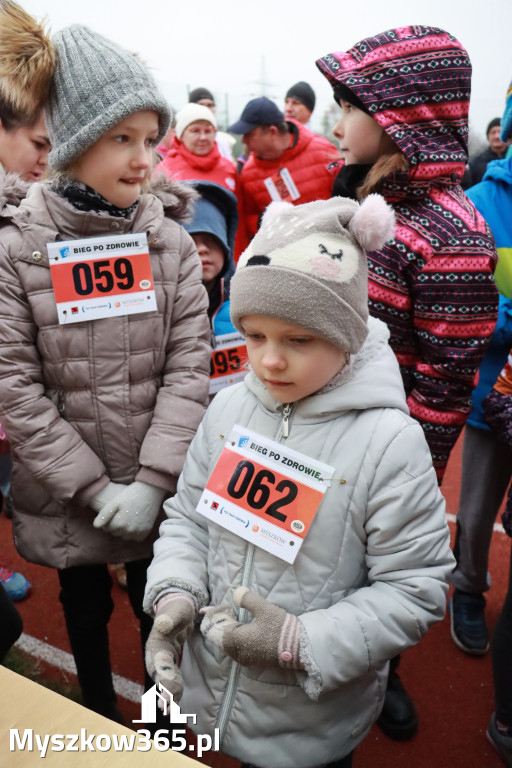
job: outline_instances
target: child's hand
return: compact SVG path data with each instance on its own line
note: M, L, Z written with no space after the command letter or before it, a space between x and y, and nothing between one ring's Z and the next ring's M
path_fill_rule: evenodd
M172 593L163 597L157 604L157 614L145 647L145 660L148 673L155 682L163 685L173 695L175 702L181 698L183 691L183 680L178 665L178 661L185 639L193 629L196 613L196 606L192 597L179 593Z
M107 504L103 507L93 522L94 528L104 528L112 534L127 540L142 541L151 531L166 494L164 490L145 483L136 481L127 486Z
M245 608L253 614L254 620L246 624L237 621L234 611L227 606L215 606L203 609L204 618L201 624L201 631L205 637L221 647L232 658L244 666L255 666L270 668L279 666L292 669L304 669L299 657L299 635L300 623L296 617L244 587L239 587L233 591L233 600L237 607Z
M88 502L88 506L96 512L100 512L105 506L113 501L121 492L125 490L128 486L124 484L109 482L108 485L94 495Z

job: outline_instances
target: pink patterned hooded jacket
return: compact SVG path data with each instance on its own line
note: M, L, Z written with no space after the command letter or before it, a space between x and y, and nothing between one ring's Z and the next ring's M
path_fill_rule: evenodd
M355 44L348 52L331 53L316 62L334 89L341 84L350 90L406 156L410 167L385 178L379 191L394 208L397 222L394 240L368 255L370 313L385 322L390 330L390 343L399 361L411 415L422 424L440 482L451 451L469 413L477 372L497 318L498 295L493 278L497 257L489 227L459 186L467 159L468 114L472 68L467 52L453 36L439 28L412 26L390 30Z

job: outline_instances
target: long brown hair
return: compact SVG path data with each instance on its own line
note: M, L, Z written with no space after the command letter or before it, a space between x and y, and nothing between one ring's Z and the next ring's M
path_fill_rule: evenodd
M375 162L366 177L363 183L357 190L357 195L360 200L374 192L378 192L381 183L384 179L398 171L403 171L409 168L409 163L405 155L401 151L397 151L390 154L384 154Z

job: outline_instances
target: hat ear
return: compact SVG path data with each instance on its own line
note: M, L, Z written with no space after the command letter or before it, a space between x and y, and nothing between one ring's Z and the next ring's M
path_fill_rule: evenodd
M393 209L387 204L382 196L378 194L370 194L364 201L348 223L347 227L363 249L369 251L382 248L386 242L394 238L395 218Z
M265 210L264 214L261 221L260 228L265 223L269 223L273 219L277 217L282 213L294 207L293 204L285 201L274 201L269 204Z

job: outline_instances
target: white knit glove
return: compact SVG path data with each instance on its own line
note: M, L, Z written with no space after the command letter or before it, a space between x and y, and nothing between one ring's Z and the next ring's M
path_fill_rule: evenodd
M167 491L142 482L136 481L126 487L110 502L103 507L93 522L95 528L104 528L112 534L127 540L142 541L151 531Z
M197 608L193 597L184 593L172 593L165 596L158 601L156 608L156 615L153 626L145 647L145 654L146 666L149 674L154 681L161 684L171 693L177 702L181 697L183 692L183 681L178 664L180 654L184 643L189 634L193 631Z
M92 497L89 501L87 505L97 512L101 511L103 507L113 501L115 497L119 495L122 491L128 487L128 485L110 482L106 486Z

